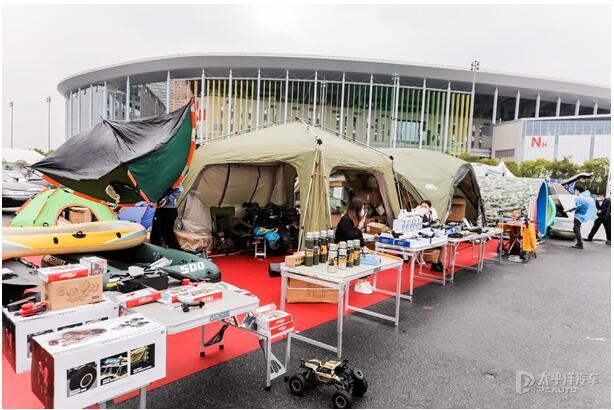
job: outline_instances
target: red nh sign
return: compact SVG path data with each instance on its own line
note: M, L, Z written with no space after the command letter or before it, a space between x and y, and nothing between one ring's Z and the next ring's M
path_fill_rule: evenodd
M534 148L546 148L547 146L547 142L544 140L542 140L542 137L531 137L531 147Z

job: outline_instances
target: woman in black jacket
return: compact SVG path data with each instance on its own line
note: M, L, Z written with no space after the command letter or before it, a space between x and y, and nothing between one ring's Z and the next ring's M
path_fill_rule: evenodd
M364 241L362 231L364 227L366 219L363 200L357 197L351 198L351 201L346 212L342 217L337 225L335 235L335 242L338 243L342 241L355 240L360 240L361 246L364 246ZM356 284L354 290L359 293L368 294L373 294L373 286L365 279L361 279Z

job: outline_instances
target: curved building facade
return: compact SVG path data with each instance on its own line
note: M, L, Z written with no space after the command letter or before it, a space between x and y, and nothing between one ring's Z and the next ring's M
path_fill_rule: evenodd
M93 126L103 119L125 120L145 117L175 110L194 96L198 105L198 138L202 142L223 138L231 134L290 120L296 117L375 147L413 147L444 151L455 155L470 152L485 156L491 156L493 128L499 124L525 118L566 117L607 118L609 133L610 89L602 86L542 78L479 71L479 64L472 64L472 70L391 62L303 56L198 54L173 56L130 62L79 73L63 80L57 88L66 98L66 138Z

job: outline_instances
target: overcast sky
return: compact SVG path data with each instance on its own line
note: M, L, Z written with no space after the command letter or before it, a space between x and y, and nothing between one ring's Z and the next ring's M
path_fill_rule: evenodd
M14 146L20 148L47 147L47 96L52 96L51 147L56 147L64 141L64 101L56 87L61 79L81 71L132 60L173 54L207 52L282 53L370 58L462 67L468 67L472 58L480 58L481 69L559 78L610 85L610 9L608 5L588 6L584 5L448 6L393 5L389 6L347 5L340 6L318 5L225 6L221 5L168 6L164 5L101 6L79 5L46 6L28 5L3 6L3 124L3 147L10 147L10 101L14 101Z

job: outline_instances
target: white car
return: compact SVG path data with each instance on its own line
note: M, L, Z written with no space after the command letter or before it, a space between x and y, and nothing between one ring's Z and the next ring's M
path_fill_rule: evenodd
M574 220L574 212L564 212L575 207L575 195L569 192L564 186L577 181L593 178L593 174L585 173L581 173L560 183L548 182L548 191L556 206L556 213L553 225L549 229L550 236L565 239L574 239L575 237L573 230Z

